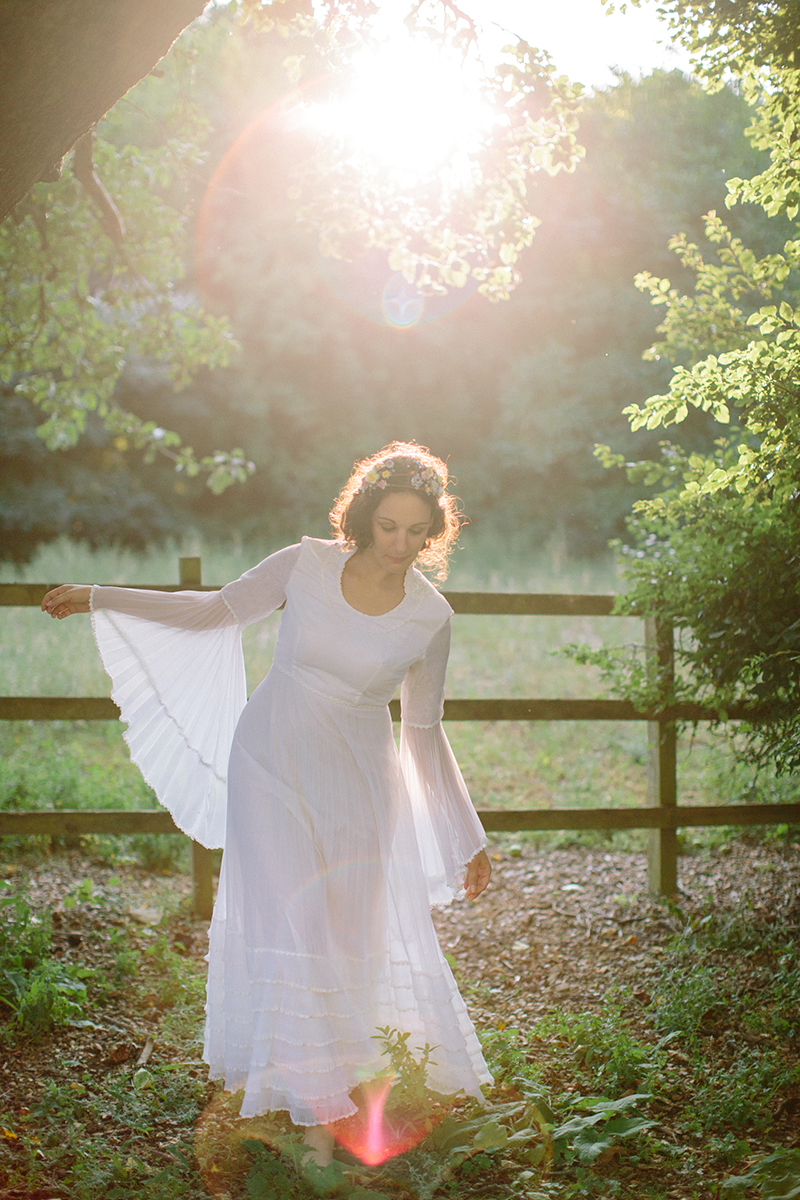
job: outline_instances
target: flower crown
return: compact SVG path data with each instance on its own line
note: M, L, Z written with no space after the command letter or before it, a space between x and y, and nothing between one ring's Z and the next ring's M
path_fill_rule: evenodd
M432 467L426 465L418 460L412 460L410 466L403 463L396 463L394 459L386 459L376 464L366 472L355 494L356 495L392 486L410 487L421 492L436 500L444 494L445 483L441 475ZM395 480L403 481L396 485Z

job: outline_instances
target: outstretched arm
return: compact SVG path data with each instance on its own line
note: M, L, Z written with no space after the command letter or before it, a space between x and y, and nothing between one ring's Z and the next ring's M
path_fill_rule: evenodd
M51 590L42 599L42 611L49 613L51 617L60 619L78 613L90 613L90 605L91 585L65 584Z
M294 545L274 553L236 580L217 591L196 592L189 590L163 592L158 589L145 589L65 584L51 590L43 597L42 610L59 619L77 613L88 613L94 610L109 610L176 628L203 629L218 628L233 624L247 625L268 615L285 601L287 584L301 547Z

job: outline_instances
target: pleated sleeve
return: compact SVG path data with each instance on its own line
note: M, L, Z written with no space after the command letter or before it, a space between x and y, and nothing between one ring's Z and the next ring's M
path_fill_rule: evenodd
M442 725L445 674L450 642L450 624L449 619L430 642L425 656L411 666L403 682L401 693L402 718L400 747L401 767L411 798L417 836L432 905L442 905L463 894L464 868L486 843L486 838Z
M270 557L217 593L190 592L164 593L135 589L93 586L91 596L92 626L103 664L112 681L112 695L128 728L125 734L132 760L180 829L207 847L223 847L225 834L227 766L235 728L247 699L241 629L275 610L285 600L285 588L300 547L290 547Z

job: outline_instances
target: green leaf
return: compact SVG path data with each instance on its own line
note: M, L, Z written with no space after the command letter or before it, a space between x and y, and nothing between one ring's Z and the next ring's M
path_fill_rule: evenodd
M486 1122L476 1134L473 1140L473 1146L480 1150L489 1150L502 1148L508 1142L508 1131L496 1121L491 1120Z
M574 1117L556 1128L552 1132L552 1137L557 1140L577 1134L599 1123L604 1120L605 1114L601 1112L584 1117Z
M652 1127L657 1122L640 1117L625 1118L614 1118L605 1125L605 1132L618 1138L627 1138Z
M614 1139L606 1133L605 1129L601 1130L590 1128L581 1131L572 1142L572 1148L582 1164L589 1164L593 1162L605 1151L611 1148Z
M580 1108L599 1113L621 1112L641 1102L646 1102L652 1099L652 1093L636 1093L625 1096L613 1101L607 1100L603 1097L589 1097L583 1098L575 1104L575 1108Z

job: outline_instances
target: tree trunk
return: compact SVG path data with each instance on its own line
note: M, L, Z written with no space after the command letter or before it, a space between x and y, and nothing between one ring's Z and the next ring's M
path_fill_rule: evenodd
M61 157L135 84L152 69L182 31L205 7L208 0L0 0L0 221L41 178L56 178Z

